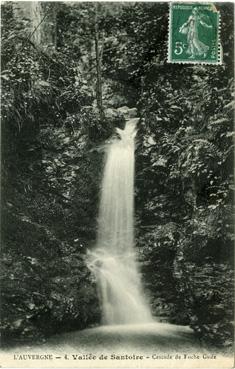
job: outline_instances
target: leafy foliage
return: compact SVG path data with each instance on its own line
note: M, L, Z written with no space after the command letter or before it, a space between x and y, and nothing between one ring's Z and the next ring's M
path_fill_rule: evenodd
M148 285L156 296L156 301L162 301L159 308L159 303L154 303L156 314L162 313L162 306L166 306L165 312L172 321L189 322L191 326L202 339L217 345L228 346L232 341L231 283L232 277L233 243L232 204L233 194L233 159L231 155L233 148L233 123L232 106L233 92L231 88L233 79L230 53L233 43L229 29L231 22L223 27L230 41L225 43L225 64L219 67L170 65L152 64L147 73L143 71L139 107L142 117L137 162L137 209L139 216L139 225L146 233L142 242L143 231L139 232L141 252L145 257L143 270L150 282L155 268L156 276ZM220 7L224 23L229 10L229 6ZM176 225L174 234L170 231L172 222ZM147 240L152 240L152 245Z

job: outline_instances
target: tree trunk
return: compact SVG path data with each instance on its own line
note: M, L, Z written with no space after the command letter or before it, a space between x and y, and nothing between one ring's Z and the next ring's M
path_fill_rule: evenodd
M96 97L98 109L100 114L100 118L103 119L104 117L104 113L102 97L102 52L100 52L99 43L99 35L98 14L98 8L99 4L97 2L95 5L95 45L96 65L96 75L97 79L96 84Z
M16 18L23 19L27 19L28 23L27 28L27 38L32 42L38 47L39 47L44 51L50 52L54 49L56 41L56 14L57 4L49 3L43 3L39 1L24 1L20 2L13 2L13 11Z

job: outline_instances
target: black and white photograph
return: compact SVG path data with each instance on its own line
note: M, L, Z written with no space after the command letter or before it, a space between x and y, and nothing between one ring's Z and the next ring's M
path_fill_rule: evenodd
M81 368L229 368L233 368L234 306L234 219L233 215L234 181L234 2L100 1L1 1L1 283L1 338L0 367Z

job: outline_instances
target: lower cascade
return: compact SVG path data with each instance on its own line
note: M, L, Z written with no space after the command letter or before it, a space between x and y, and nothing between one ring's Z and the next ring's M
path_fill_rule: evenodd
M150 310L145 300L141 286L141 280L136 259L134 243L134 183L135 147L136 125L139 118L134 118L127 121L124 130L117 128L118 138L114 138L108 145L106 149L106 160L104 170L101 195L98 223L98 234L96 248L90 252L88 264L90 269L96 277L97 281L102 310L102 323L106 325L125 324L138 324L150 322L152 321Z

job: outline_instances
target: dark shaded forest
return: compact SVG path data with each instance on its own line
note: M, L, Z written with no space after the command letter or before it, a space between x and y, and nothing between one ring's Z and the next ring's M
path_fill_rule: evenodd
M94 326L100 324L100 312L95 281L86 264L87 250L95 244L98 206L103 163L103 145L112 135L116 127L123 127L126 112L133 108L137 109L140 118L137 137L135 195L136 246L145 290L150 302L153 315L173 324L189 325L203 342L217 346L229 347L232 343L233 297L233 228L232 207L234 186L233 177L233 3L216 4L221 13L221 39L224 59L222 65L167 64L168 3L147 3L5 2L2 6L2 265L1 274L2 296L2 343L9 344L24 342L40 342L55 333Z

